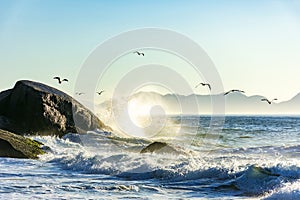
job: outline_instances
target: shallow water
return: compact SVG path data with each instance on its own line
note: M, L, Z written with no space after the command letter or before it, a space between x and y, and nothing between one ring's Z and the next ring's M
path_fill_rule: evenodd
M109 134L101 132L90 132L84 135L70 134L61 139L54 137L33 137L51 148L50 152L42 156L37 160L31 160L4 158L0 158L0 199L300 199L300 117L276 117L234 116L226 117L223 128L210 133L211 118L206 116L173 116L168 118L167 122L164 127L154 140L164 140L179 148L186 153L181 155L167 153L159 154L139 154L140 150L150 143L150 139L130 138L126 139L118 137L114 134ZM174 134L174 130L180 130L179 133Z

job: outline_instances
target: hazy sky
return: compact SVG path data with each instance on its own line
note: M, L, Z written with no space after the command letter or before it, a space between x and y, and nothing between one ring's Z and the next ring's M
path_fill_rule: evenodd
M0 0L0 61L1 75L0 90L11 88L16 80L23 79L37 80L53 86L58 86L52 78L57 75L70 79L70 83L58 87L70 94L74 94L74 83L83 62L94 49L105 40L126 31L147 27L153 27L170 29L185 35L198 43L206 52L213 61L222 79L225 90L236 88L245 90L248 95L260 94L271 98L276 97L281 101L290 99L300 91L300 1L284 0L220 1L174 1L147 1L135 0L129 1L63 0ZM112 90L114 85L118 82L118 75L113 79L103 80L99 89ZM187 71L184 65L177 67L180 73L187 73L186 78L191 85L196 84L199 80ZM203 88L199 88L194 92L206 94L207 90ZM109 97L108 91L103 97ZM120 70L115 65L115 71Z

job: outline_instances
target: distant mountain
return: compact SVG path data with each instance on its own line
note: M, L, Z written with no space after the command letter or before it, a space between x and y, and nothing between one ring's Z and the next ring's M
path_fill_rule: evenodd
M290 114L300 114L300 93L298 93L298 94L288 101L282 102L276 105L277 110L280 112Z
M160 105L164 109L167 114L176 114L180 113L187 114L212 114L213 106L214 105L225 108L225 114L251 114L260 115L277 114L279 115L300 114L300 93L288 101L277 103L275 102L270 105L266 102L262 102L261 99L265 97L257 95L251 96L247 96L241 93L233 93L226 96L222 94L218 95L196 95L192 94L187 96L183 95L170 94L162 95L158 93L152 92L140 92L135 94L130 97L130 101L134 100L137 104L142 105L151 105L149 106ZM107 109L111 104L111 100L98 105L98 108L102 110L105 108ZM217 110L218 114L222 113L222 109ZM119 105L115 101L114 106ZM128 101L123 101L124 104ZM213 101L218 103L213 104Z

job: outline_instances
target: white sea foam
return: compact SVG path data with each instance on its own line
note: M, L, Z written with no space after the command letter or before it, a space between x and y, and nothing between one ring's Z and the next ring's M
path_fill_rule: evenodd
M252 154L246 148L244 152L226 151L219 151L207 153L196 152L193 156L166 154L139 154L143 142L132 142L135 140L124 140L116 141L94 133L90 133L83 136L78 135L85 143L72 142L69 138L74 138L74 135L67 136L63 139L52 137L34 137L41 141L52 149L48 154L42 155L40 159L46 162L55 163L63 169L78 172L90 174L100 174L113 176L130 180L148 180L152 179L163 180L173 183L180 182L171 187L181 187L179 183L188 181L196 184L200 181L203 184L208 184L216 188L236 188L238 194L259 196L267 192L274 191L268 198L276 198L281 195L298 195L298 190L292 189L290 185L283 185L294 182L300 178L300 163L290 163L273 157L266 154L264 158L259 160L262 155ZM89 143L86 138L92 138L92 142Z
M263 199L265 200L283 200L281 199L288 200L295 200L300 199L300 180L294 182L290 182L282 184L282 187L278 188L277 188L265 196L268 196Z
M46 136L39 136L31 137L42 142L51 149L45 154L40 156L39 160L0 159L0 178L2 183L0 187L0 198L4 199L13 198L36 199L87 198L94 199L100 196L106 199L113 198L130 198L153 199L171 198L198 199L280 199L299 199L300 166L299 153L299 128L294 118L283 118L230 117L224 130L218 133L219 137L207 137L206 131L209 125L209 117L199 119L194 116L188 116L184 122L185 132L179 137L168 135L168 131L154 139L171 143L174 147L178 146L191 154L153 153L138 153L145 147L153 141L153 139L125 138L115 133L96 131L85 134L67 134L62 138ZM193 134L189 134L189 127L196 127L200 120L200 126L196 141ZM180 117L173 117L167 126L181 125ZM185 142L191 138L195 139L193 143ZM251 119L255 126L248 124ZM284 144L281 143L284 137ZM272 127L268 128L269 123ZM293 127L288 129L284 127Z

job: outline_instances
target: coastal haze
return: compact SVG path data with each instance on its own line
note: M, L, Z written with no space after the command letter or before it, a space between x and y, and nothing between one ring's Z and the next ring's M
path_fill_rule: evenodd
M162 94L154 92L146 92L142 91L131 96L129 101L123 103L130 105L134 102L137 110L140 110L140 115L150 115L151 108L155 106L159 106L163 108L168 115L179 115L183 114L188 115L213 115L212 104L212 100L215 96L219 96L220 98L224 98L225 112L216 114L235 115L300 115L300 93L296 95L291 99L287 101L277 101L270 104L260 100L266 97L260 95L248 96L241 93L235 93L225 96L223 94L215 95L200 95L194 94L190 95L166 94ZM111 109L111 100L96 105L96 112L104 111ZM198 105L196 108L192 102L196 100Z

